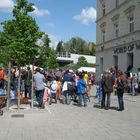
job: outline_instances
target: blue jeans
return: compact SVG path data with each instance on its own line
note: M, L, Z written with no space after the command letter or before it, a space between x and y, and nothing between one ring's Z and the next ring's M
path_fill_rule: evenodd
M110 106L110 100L111 92L103 92L102 97L101 106L102 108L106 107L108 110ZM106 95L107 97L107 102L106 99ZM106 104L105 106L105 102L106 100Z
M15 81L14 79L13 86L14 84L14 89L17 94L18 90L18 79L16 79Z
M98 86L96 93L97 98L98 96L98 102L101 103L102 99L102 89L99 87Z
M119 108L121 110L125 109L124 108L123 93L124 92L121 92L117 91L118 98Z
M86 95L84 94L79 94L79 105L82 105L84 102L84 106L88 105L87 104L87 102Z

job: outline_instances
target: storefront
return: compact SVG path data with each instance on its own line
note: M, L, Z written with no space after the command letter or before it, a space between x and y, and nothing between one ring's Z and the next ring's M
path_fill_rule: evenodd
M116 66L124 71L126 71L127 67L130 65L134 66L133 67L133 70L136 71L140 66L140 40L128 44L124 44L119 46L108 48L110 49L106 49L103 51L101 51L96 54L97 59L97 63L96 70L97 78L100 78L101 73L105 70L112 67L112 66Z

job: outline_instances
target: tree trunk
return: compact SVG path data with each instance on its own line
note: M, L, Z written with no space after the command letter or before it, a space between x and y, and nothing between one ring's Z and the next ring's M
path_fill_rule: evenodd
M18 84L18 110L20 110L20 97L21 99L20 94L20 83L21 77L20 68L19 66L19 71Z
M7 110L9 110L10 98L10 92L11 78L11 61L9 61L8 72L8 80L7 93Z

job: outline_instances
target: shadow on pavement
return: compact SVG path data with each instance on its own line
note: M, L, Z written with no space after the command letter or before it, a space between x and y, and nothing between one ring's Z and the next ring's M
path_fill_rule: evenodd
M118 108L119 107L111 106L110 109L113 110L117 110Z
M99 104L94 104L93 107L96 108L101 109L101 105ZM118 108L119 107L112 106L108 109L113 110L117 110Z
M98 104L94 104L93 107L96 108L101 109L101 106Z

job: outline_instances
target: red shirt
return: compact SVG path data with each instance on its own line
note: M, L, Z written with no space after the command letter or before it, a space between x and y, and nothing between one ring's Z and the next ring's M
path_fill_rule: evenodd
M3 70L0 70L0 79L4 79L4 74Z

